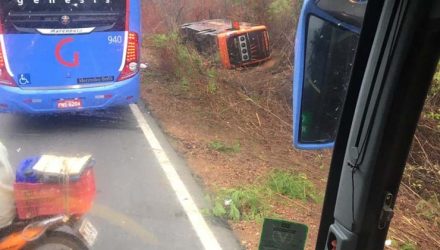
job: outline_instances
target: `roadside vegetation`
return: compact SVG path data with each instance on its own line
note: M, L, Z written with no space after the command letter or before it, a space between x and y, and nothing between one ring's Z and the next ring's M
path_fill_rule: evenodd
M408 194L416 197L417 201L415 205L417 213L422 218L431 222L434 228L440 229L440 146L440 64L439 64L425 105L413 143L412 151L408 160L407 167L404 178L404 190L409 190Z
M273 217L296 221L307 224L311 227L307 248L313 250L331 155L330 151L311 152L294 150L291 144L292 118L292 62L294 34L302 1L278 0L206 0L203 5L194 0L161 1L157 0L143 1L146 15L144 20L145 38L143 55L152 67L145 75L144 100L170 136L176 141L175 145L187 159L194 172L211 194L212 208L208 214L229 220L246 248L255 250L259 239L260 221L265 217ZM388 238L393 241L388 249L440 249L440 69L439 65L414 139L398 201L395 218ZM178 25L185 22L213 18L225 18L266 24L269 28L273 52L273 59L261 66L247 69L225 70L219 67L217 55L210 57L201 56L194 48L183 44L178 35Z
M210 148L216 151L224 153L238 153L241 151L241 147L239 142L235 142L234 144L230 145L227 144L221 141L215 140L209 144L209 146Z
M321 202L321 196L317 191L313 183L307 179L306 175L286 171L274 170L262 179L251 185L243 186L237 188L221 189L218 191L213 199L212 215L225 218L236 221L241 220L255 220L259 222L266 217L280 217L271 210L271 204L274 200L293 199L305 202L312 202L317 203Z

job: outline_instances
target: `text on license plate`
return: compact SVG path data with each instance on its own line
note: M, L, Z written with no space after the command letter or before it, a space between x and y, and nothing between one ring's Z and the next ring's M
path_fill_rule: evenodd
M89 220L85 219L84 219L79 229L79 232L84 239L90 247L93 246L96 240L98 235L98 231L97 230Z
M68 100L59 100L57 103L57 104L58 109L64 109L77 108L81 108L83 105L82 100L78 99L70 99Z

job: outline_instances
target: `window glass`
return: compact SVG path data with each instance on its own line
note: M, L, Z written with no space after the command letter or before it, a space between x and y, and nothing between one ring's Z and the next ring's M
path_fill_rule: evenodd
M4 24L6 33L12 33L21 32L30 33L34 32L38 29L49 28L54 29L99 27L105 30L124 30L125 26L125 15L126 1L106 0L80 0L62 1L42 0L38 1L28 0L16 0L12 1L0 1L0 10L1 22Z
M343 104L345 100L350 79L356 49L358 42L358 34L332 24L314 16L310 16L309 20L308 35L306 43L304 82L301 116L301 132L300 139L303 143L314 142L330 142L334 140L337 132Z

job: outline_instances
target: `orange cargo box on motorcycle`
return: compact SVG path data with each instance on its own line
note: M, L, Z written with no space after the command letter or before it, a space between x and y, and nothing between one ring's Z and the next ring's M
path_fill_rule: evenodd
M22 220L32 219L33 218L43 216L48 216L57 214L64 215L82 215L87 213L91 208L96 192L94 173L93 168L88 168L83 171L79 178L75 179L63 178L58 181L60 182L42 183L14 183L14 192L18 217Z
M258 64L268 60L271 54L270 47L269 36L266 25L256 25L249 23L232 21L221 19L213 19L183 24L180 28L180 31L183 41L192 43L196 47L198 51L207 54L218 54L222 64L228 69Z

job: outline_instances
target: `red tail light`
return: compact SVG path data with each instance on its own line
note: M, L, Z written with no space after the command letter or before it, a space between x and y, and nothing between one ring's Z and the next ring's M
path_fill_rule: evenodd
M232 29L236 30L240 30L240 22L238 21L233 21L232 24Z
M128 35L128 39L126 51L125 65L120 75L117 80L118 81L122 81L130 78L136 75L139 71L139 63L140 59L139 46L139 38L137 33L133 32L129 32Z
M15 82L11 76L8 72L6 66L6 59L3 54L4 43L2 45L3 39L0 39L0 85L3 85L15 87L17 86ZM1 22L0 23L0 36L3 35L3 26Z

